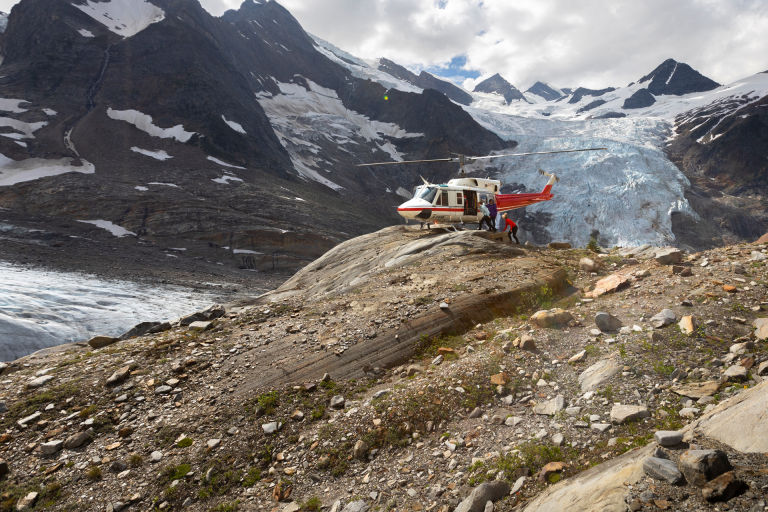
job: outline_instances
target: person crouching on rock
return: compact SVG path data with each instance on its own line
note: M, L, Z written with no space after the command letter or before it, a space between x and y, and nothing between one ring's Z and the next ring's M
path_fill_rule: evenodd
M478 230L483 229L483 225L484 223L488 225L489 229L493 228L490 224L490 212L488 208L483 201L480 201L479 208L482 216L479 222Z
M518 226L512 220L507 218L507 213L505 213L501 216L505 224L502 232L506 230L507 226L511 230L508 232L510 243L512 240L513 235L517 245L521 244L520 243L516 235L518 230Z
M487 207L489 211L490 223L491 231L495 234L497 231L496 225L497 211L497 207L495 203L495 199L491 198Z

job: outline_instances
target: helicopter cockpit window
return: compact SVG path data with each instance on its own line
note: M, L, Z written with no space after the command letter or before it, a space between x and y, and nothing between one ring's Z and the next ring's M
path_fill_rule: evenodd
M432 203L438 191L437 187L425 187L420 193L418 197L430 203Z

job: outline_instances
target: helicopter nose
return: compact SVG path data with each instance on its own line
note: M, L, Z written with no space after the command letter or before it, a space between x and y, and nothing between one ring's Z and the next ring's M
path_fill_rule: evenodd
M425 208L429 208L433 205L421 199L412 199L402 204L398 207L398 213L403 217L407 219L415 219L418 214Z

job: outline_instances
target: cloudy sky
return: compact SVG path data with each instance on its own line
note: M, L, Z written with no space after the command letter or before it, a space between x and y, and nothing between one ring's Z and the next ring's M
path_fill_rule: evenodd
M470 89L480 80L498 72L517 87L525 89L539 79L559 87L583 86L595 88L626 85L646 74L667 58L687 63L715 81L728 83L768 68L768 0L395 0L280 0L308 31L361 58L386 57L414 70L426 69L452 79ZM214 15L221 15L226 9L238 7L242 0L200 0L203 6ZM8 11L15 0L0 0L0 10Z

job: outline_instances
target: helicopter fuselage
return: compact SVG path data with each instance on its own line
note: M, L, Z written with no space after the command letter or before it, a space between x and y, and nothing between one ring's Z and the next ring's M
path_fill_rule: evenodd
M476 178L463 178L451 180L446 184L435 185L427 184L417 187L412 198L398 207L398 212L402 217L422 222L473 223L483 218L478 206L481 201L487 203L491 198L495 199L499 214L552 199L551 189L555 179L554 175L541 193L525 194L499 194L501 181Z

